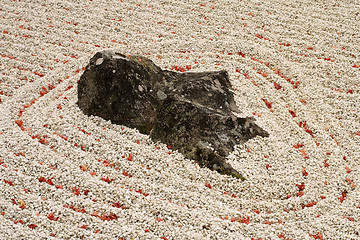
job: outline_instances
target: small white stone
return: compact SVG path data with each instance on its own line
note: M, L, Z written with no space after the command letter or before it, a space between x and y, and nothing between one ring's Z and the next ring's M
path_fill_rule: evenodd
M102 64L104 59L102 58L100 58L96 60L95 65L101 65Z

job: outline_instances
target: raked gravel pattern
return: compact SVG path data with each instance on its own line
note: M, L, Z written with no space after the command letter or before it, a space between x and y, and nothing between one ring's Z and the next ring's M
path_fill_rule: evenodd
M62 0L0 0L0 239L360 239L360 97L360 2L355 0L334 1L238 0L207 1L143 0L72 1ZM161 143L155 143L134 129L115 125L96 117L84 116L77 106L77 82L90 58L95 52L110 48L125 54L147 56L162 68L177 71L228 70L236 101L244 116L254 116L258 125L271 133L269 138L256 138L236 147L227 160L248 179L244 182L201 168L197 164Z

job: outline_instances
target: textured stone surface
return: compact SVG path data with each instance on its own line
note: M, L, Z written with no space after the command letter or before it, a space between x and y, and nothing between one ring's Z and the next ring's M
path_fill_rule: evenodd
M78 105L85 114L99 116L114 123L138 129L142 134L149 134L154 141L161 141L182 153L188 158L196 160L200 166L204 166L221 173L231 175L238 178L243 177L227 163L225 158L233 149L236 144L240 144L258 135L267 137L268 133L256 125L253 118L239 118L234 115L240 112L235 103L232 92L230 91L231 85L226 71L193 73L179 73L160 69L149 59L137 56L130 57L107 50L95 54L80 79L78 86Z

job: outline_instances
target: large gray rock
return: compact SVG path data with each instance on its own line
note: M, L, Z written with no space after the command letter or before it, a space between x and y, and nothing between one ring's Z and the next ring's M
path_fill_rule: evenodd
M140 56L130 57L107 50L94 54L80 79L78 85L78 106L85 114L99 116L116 124L123 125L133 128L137 128L141 133L149 135L155 141L161 141L182 153L188 158L196 160L200 166L204 166L221 173L244 179L241 175L227 163L225 158L233 149L236 144L240 144L258 135L267 137L268 133L254 123L255 119L250 117L244 118L236 117L233 113L240 112L235 103L232 92L230 91L231 85L226 71L193 73L179 73L160 69L150 60Z

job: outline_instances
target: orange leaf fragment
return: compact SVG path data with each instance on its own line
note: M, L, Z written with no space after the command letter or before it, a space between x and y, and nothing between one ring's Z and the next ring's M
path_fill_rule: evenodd
M306 100L305 100L301 98L299 99L301 103L306 104Z
M87 166L85 165L80 165L80 169L84 171L87 171Z
M25 206L25 202L22 200L18 200L19 204L20 204L20 208L23 209L27 208Z
M308 176L308 173L304 167L302 171L303 176Z
M307 151L301 149L299 150L304 158L307 157L306 152Z
M92 176L94 176L98 173L94 172L91 172L89 174Z

